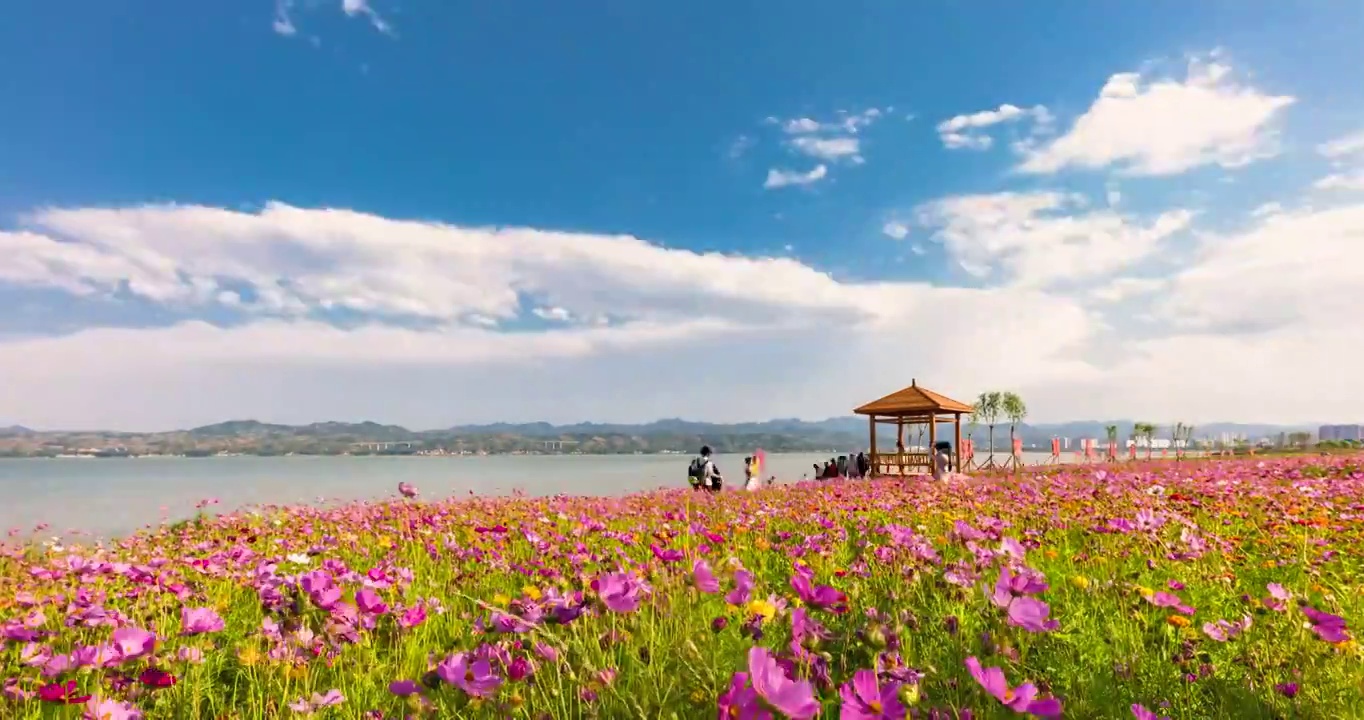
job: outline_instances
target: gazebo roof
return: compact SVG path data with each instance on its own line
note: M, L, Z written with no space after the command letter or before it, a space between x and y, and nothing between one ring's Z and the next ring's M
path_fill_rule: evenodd
M857 408L853 412L862 415L901 416L936 413L957 413L966 414L972 412L972 406L959 402L927 389L917 386L917 381L913 380L910 386Z

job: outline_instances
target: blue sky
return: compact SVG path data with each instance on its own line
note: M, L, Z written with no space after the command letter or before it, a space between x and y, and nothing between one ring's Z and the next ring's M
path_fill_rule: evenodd
M1346 142L1364 128L1364 92L1352 79L1364 9L1342 2L1303 8L1226 2L883 3L679 4L498 5L410 0L189 3L156 0L136 5L39 3L20 8L0 30L0 228L1 367L24 381L0 421L45 426L169 427L243 416L289 421L368 418L427 426L494 419L633 420L672 415L718 419L835 415L917 378L959 397L1004 385L1025 392L1038 419L1090 417L1312 421L1364 416L1337 381L1252 399L1243 388L1289 374L1326 377L1361 340L1360 331L1319 320L1321 307L1351 309L1361 226L1359 150ZM1264 269L1287 265L1321 276L1284 278ZM1249 347L1265 367L1242 367Z

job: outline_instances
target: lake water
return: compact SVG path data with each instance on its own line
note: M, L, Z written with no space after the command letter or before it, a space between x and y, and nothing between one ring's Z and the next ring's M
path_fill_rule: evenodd
M530 495L617 495L659 488L685 486L688 455L566 456L501 456L449 457L248 457L93 459L0 459L0 530L22 527L25 534L38 522L50 525L43 535L63 535L74 529L106 537L124 534L150 524L193 516L195 503L208 497L220 499L220 511L261 504L316 503L322 498L329 501L373 499L395 495L398 482L415 484L425 499L467 494L506 495L518 489ZM775 475L782 483L809 477L814 463L829 459L825 454L782 454L769 456L765 475ZM730 487L742 485L742 455L720 455L716 460ZM1046 462L1046 453L1024 453L1024 461L1030 464Z

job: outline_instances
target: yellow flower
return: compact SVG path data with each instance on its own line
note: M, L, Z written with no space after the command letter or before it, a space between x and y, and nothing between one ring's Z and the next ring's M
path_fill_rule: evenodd
M1044 557L1049 560L1053 560L1058 557L1058 553L1054 550L1049 549L1044 552Z
M1154 594L1154 591L1149 588L1139 585L1134 588L1136 592L1140 595L1144 597L1148 597Z
M523 588L522 592L532 600L537 601L541 599L542 595L541 591L536 586L528 585Z
M493 597L492 602L494 605L504 606L509 604L511 599L507 595L499 593Z
M1090 582L1086 577L1080 576L1075 576L1071 578L1071 584L1078 589L1083 590L1087 590L1090 586Z
M258 649L253 646L241 649L238 654L239 661L244 665L251 666L259 663L261 659L261 655Z
M1167 623L1174 627L1183 628L1189 627L1190 621L1185 617L1181 615L1170 615L1166 620Z
M765 600L758 599L750 602L747 607L748 614L751 616L761 616L764 621L771 620L776 612L776 606Z

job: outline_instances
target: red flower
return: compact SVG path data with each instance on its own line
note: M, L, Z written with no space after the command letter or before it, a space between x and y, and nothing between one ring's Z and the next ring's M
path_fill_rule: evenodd
M63 683L53 683L46 685L39 689L38 696L41 700L54 703L71 704L83 704L90 699L91 695L78 695L77 683L73 680L69 680Z
M162 670L155 668L148 668L142 672L139 677L139 681L146 686L154 688L164 688L173 686L177 681L175 676Z

